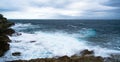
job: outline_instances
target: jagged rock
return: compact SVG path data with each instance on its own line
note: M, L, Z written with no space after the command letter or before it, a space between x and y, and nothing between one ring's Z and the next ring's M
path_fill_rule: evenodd
M94 53L94 51L90 51L87 49L84 50L79 53L83 56L89 55L93 55Z
M22 54L19 52L15 52L11 54L14 56L20 56Z
M6 43L11 41L8 36L4 35L0 35L0 43L2 41L6 42Z
M9 50L9 44L7 42L1 41L0 42L0 49L1 47L0 52L0 56L3 56L6 51Z
M8 42L10 42L11 41L7 35L11 35L16 32L14 30L10 28L13 24L14 26L14 23L10 22L4 17L2 16L4 15L0 14L0 57L4 55L7 50L9 50L9 46Z
M64 56L56 58L42 58L38 59L24 60L17 60L11 62L104 62L104 59L102 57L98 56L99 57L94 56L90 56L86 54L94 54L94 52L92 51L88 51L87 49L85 50L84 50L81 52L85 54L81 56L74 55L70 57L66 56ZM86 57L86 55L87 55L87 56Z
M4 17L2 16L4 15L0 14L0 19Z
M99 56L95 57L97 56L94 56L94 52L92 51L90 51L86 49L82 51L79 53L83 55L79 56L80 55L74 55L70 57L66 56L58 57L54 58L56 57L52 58L42 58L38 59L24 60L16 60L11 62L104 62L104 58L103 58ZM92 54L92 55L91 56L91 54Z
M17 37L18 36L22 35L22 33L16 33Z
M3 20L3 23L0 19L1 24L0 22L0 30L3 30L0 32L4 32L5 30L15 24L11 22L4 22Z
M44 58L38 59L24 60L20 60L10 61L13 62L104 62L104 59L100 57L90 56L75 56L78 58L76 58L65 56L57 58Z
M0 14L0 33L2 31L3 32L7 29L13 25L15 24L12 22L10 22L4 17Z
M120 54L111 54L111 56L106 58L105 58L104 62L120 62Z
M63 56L58 58L59 60L57 61L62 62L70 62L71 61L69 57L67 56Z
M19 36L23 34L22 33L15 32L15 33L11 35L15 36Z
M5 29L4 34L9 35L10 35L10 36L14 33L16 32L12 29L10 28L6 30Z

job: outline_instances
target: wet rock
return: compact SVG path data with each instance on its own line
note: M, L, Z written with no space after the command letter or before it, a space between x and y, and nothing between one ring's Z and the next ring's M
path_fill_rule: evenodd
M0 42L2 42L2 41L6 42L6 43L11 41L7 35L0 35Z
M2 22L0 19L1 24L0 22L0 30L3 30L0 32L4 32L5 30L15 24L11 22L4 22L6 21Z
M105 59L104 62L120 62L120 54L111 54L111 56L106 58L103 59Z
M35 41L30 41L30 43L33 43L37 41Z
M3 56L6 51L9 50L9 44L3 41L0 41L0 49L1 47L0 52L0 56Z
M94 51L90 51L87 49L84 50L79 53L83 56L87 56L90 55L90 56L94 55Z
M17 37L18 36L22 35L22 33L16 33Z
M2 16L4 15L0 14L0 19L4 17Z
M58 62L70 62L71 61L69 57L67 56L63 56L58 58Z
M16 41L13 41L17 43L22 42L20 41L14 40Z
M24 60L17 60L12 62L104 62L104 59L102 57L88 56L73 56L75 57L71 56L73 57L63 56L62 57L56 58L44 58L38 59Z
M15 24L12 22L10 22L0 14L0 33L2 33L7 29L13 25Z
M15 52L11 54L14 56L20 56L22 54L19 52Z
M7 50L9 50L9 46L8 42L10 42L11 41L8 36L8 35L12 35L15 31L14 30L10 28L13 24L14 26L14 23L10 22L4 17L2 16L4 15L0 14L0 57L4 55Z
M13 36L18 36L22 35L22 33L15 32L15 33L11 35Z
M10 36L14 33L16 32L12 29L10 28L6 30L3 32L7 35L11 35Z

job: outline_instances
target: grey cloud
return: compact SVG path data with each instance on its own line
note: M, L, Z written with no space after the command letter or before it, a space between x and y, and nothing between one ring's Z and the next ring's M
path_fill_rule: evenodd
M107 5L116 7L120 7L120 0L111 0L107 3L105 4Z
M9 12L11 14L10 12L15 12L13 11L19 12L16 14L20 13L18 14L25 13L27 15L30 13L30 14L34 14L32 13L31 13L33 8L35 10L37 10L38 12L39 14L39 10L39 9L43 10L40 8L45 8L50 7L55 9L52 9L56 11L58 10L62 10L64 11L62 12L67 12L63 10L73 11L75 10L75 11L79 11L77 14L77 15L74 16L70 15L71 13L71 11L69 15L68 13L66 16L66 14L64 15L60 13L51 13L50 11L50 15L48 11L47 14L48 12L47 16L51 15L49 16L53 15L55 17L51 17L53 18L64 19L62 18L68 19L66 18L71 19L90 19L95 18L93 19L97 18L95 19L100 18L109 18L107 19L112 18L116 19L119 18L120 20L120 10L119 12L120 8L120 0L108 0L110 1L104 0L93 0L95 1L91 0L14 0L9 1L5 0L1 0L0 5L0 12ZM96 9L97 4L96 7L95 5L91 5L89 4L86 8L86 6L85 7L85 10L83 10L84 8L84 7L76 8L75 9L70 7L71 8L65 8L68 7L67 5L78 2L82 2L80 1L85 1L85 2L87 1L87 3L85 4L90 3L97 3L101 5L103 7L98 8L98 6ZM117 9L108 9L107 8L103 6L114 7ZM103 16L100 14L101 15L96 15L96 13L101 13L106 13L104 17L104 14ZM82 15L79 15L79 12L81 11L85 11L84 12ZM46 13L43 9L44 12L41 13ZM31 10L29 13L28 11L29 10ZM93 7L95 7L95 8L91 8ZM86 9L89 9L87 11ZM103 9L107 9L107 10L105 10ZM28 9L31 8L32 8L32 9ZM90 9L88 8L90 8L92 9ZM28 12L28 13L27 13L25 12ZM73 14L75 12L72 13ZM106 1L108 2L105 2ZM89 7L88 6L89 6L91 7ZM37 9L36 8L37 6ZM49 9L48 10L49 12Z
M7 12L14 11L18 11L15 9L6 9L0 8L0 12Z
M20 8L16 8L8 7L0 7L0 12L8 12L13 11L17 11L22 10Z
M41 2L32 1L29 3L33 6L40 7L50 7L59 8L63 8L68 4L72 2L69 2L65 1L60 3L60 0L56 1L57 0L51 0L53 1L43 2L45 3ZM63 0L61 0L61 1L62 1Z

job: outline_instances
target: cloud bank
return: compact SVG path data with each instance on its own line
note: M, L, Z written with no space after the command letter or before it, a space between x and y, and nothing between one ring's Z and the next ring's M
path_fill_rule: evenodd
M91 0L10 0L12 1L6 0L1 0L0 3L0 13L4 14L7 18L12 19L118 19L120 18L119 11L120 7L119 9L120 3L119 5L120 1L118 0L93 0L95 1Z

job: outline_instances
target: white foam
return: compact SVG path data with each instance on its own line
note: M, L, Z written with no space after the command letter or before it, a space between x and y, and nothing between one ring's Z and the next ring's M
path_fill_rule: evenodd
M96 51L95 52L95 56L109 57L108 56L110 55L108 54L115 53L120 53L120 51L112 50L106 48L102 48L98 46L95 46L87 44L87 40L86 42L83 38L82 40L81 37L86 37L94 35L95 33L94 31L85 29L86 30L81 30L79 34L70 34L62 32L56 32L52 33L48 32L43 32L39 31L31 34L29 33L20 32L23 34L20 36L13 36L9 38L13 41L10 44L10 50L1 58L0 59L1 62L3 59L8 60L16 60L20 59L27 60L38 58L49 58L57 56L65 56L63 55L71 56L85 49L92 50ZM17 30L18 29L20 29L23 30L19 27L25 28L25 29L31 26L34 26L30 24L17 24L19 25L15 25L13 28ZM11 54L15 52L21 52L21 56L11 56L13 55ZM31 42L31 41L35 41L36 42Z
M84 44L85 41L79 42L81 41L79 41L73 37L69 35L60 33L48 33L38 32L34 34L32 34L22 33L22 35L17 37L11 37L12 40L22 41L19 43L9 43L11 44L11 52L12 51L19 50L17 49L23 50L23 53L21 54L25 55L25 58L29 57L33 55L35 56L33 58L36 58L36 56L43 57L45 57L49 55L52 57L55 56L61 56L66 55L70 56L76 53L73 52L75 51L77 51L84 48L78 48L81 47L87 48ZM30 43L30 41L37 41L34 43ZM52 54L47 54L45 53L49 53L48 52ZM16 49L14 50L12 50L12 49ZM27 58L30 59L31 59L31 58ZM35 54L34 52L35 50Z
M16 60L21 59L28 60L38 58L49 58L57 56L65 56L63 55L71 56L85 49L93 50L95 51L95 55L97 56L101 56L106 57L110 55L108 54L115 52L115 53L119 51L109 50L105 48L102 48L98 46L99 47L95 46L91 46L86 43L88 41L85 41L81 39L79 39L75 36L71 34L61 33L53 33L39 32L41 31L37 32L33 34L26 33L22 33L22 35L20 36L11 37L9 38L13 40L13 41L11 44L10 42L11 48L6 54L4 57L6 57L6 60L14 60L18 59ZM21 52L21 56L14 56L10 55L14 52ZM21 41L19 42L13 42L15 41ZM35 42L29 42L31 41L37 41Z
M20 23L16 23L15 25L10 28L12 28L16 30L17 31L24 30L30 28L38 28L38 26L37 25L33 25L30 23L24 24Z

